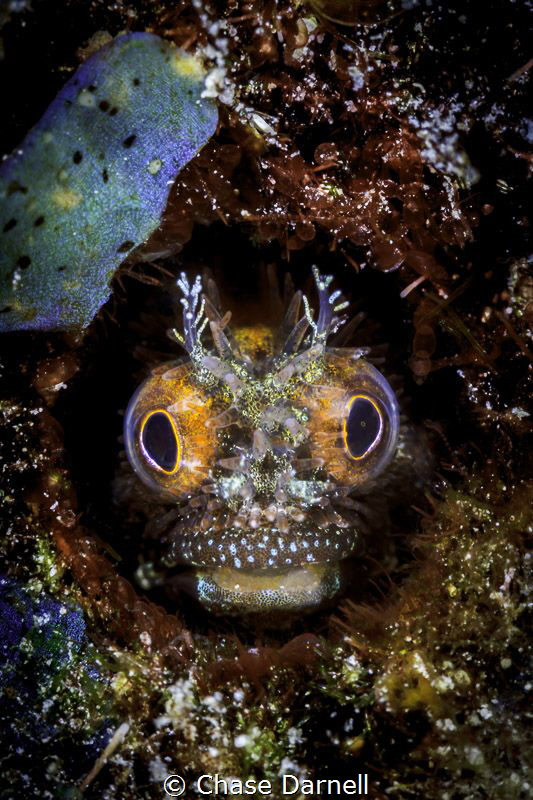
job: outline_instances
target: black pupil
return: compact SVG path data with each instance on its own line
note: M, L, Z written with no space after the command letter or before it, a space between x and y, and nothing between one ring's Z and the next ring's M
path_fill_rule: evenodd
M355 399L351 406L346 426L346 434L347 446L352 457L357 458L362 457L374 443L379 434L381 421L379 414L373 403L363 397Z
M159 468L170 473L175 468L178 455L178 447L174 430L171 423L166 414L159 412L152 414L145 424L142 433L142 443L146 452Z

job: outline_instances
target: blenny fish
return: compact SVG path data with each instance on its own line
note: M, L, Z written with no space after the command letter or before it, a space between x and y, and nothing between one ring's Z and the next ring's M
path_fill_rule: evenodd
M313 267L318 300L318 314L314 314L306 295L297 290L287 302L284 318L277 331L262 325L231 330L229 312L223 315L215 281L208 279L204 290L199 276L191 284L183 273L178 281L183 309L183 328L169 333L186 350L187 358L155 367L130 400L125 417L126 453L137 476L156 496L171 507L164 567L188 566L197 598L212 611L237 614L311 609L332 600L342 588L343 563L354 551L362 537L361 498L376 488L377 479L396 453L399 433L399 414L396 396L386 379L366 357L370 348L332 347L330 337L350 322L343 313L348 306L338 291L329 292L332 276L323 276Z

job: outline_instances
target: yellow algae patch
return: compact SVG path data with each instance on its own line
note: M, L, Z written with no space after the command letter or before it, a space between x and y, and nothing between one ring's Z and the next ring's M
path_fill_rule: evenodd
M177 74L183 77L190 77L200 80L204 75L204 71L200 62L194 57L182 52L177 52L171 56L171 66Z
M83 200L83 196L79 193L69 189L58 189L52 193L51 198L53 203L63 210L68 211L75 209Z
M110 105L122 109L128 107L131 101L131 89L129 76L120 76L114 75L105 88L105 98Z
M77 55L83 62L91 56L106 45L110 44L113 40L113 36L107 31L96 31L88 41L86 46L78 48Z
M37 313L37 309L34 307L27 307L24 303L20 303L15 295L11 303L11 307L15 313L19 313L29 320L35 317Z
M77 99L78 104L84 107L90 108L94 108L96 105L96 99L94 94L86 88L79 91Z
M152 175L156 175L160 170L162 166L162 162L160 158L153 158L149 163L147 168L149 173Z
M351 755L356 755L360 753L363 748L365 744L365 739L364 735L360 735L356 737L347 740L344 745L344 749Z
M431 663L425 659L418 650L407 654L399 662L390 664L384 674L376 683L376 694L379 700L386 703L393 711L400 712L422 709L437 717L441 716L444 710L444 705L440 695L447 690L446 680L443 682Z

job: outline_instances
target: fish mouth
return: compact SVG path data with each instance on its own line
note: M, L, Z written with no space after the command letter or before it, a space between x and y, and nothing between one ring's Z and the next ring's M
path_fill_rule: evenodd
M227 615L273 615L314 610L331 602L343 587L342 562L329 563L317 563L286 569L235 569L231 567L200 568L184 576L176 576L172 581L175 586L191 593L210 611Z
M296 569L326 563L339 562L352 554L360 540L360 535L355 526L341 527L333 525L319 528L304 524L296 524L285 533L274 527L262 527L257 529L229 527L206 531L195 528L188 530L181 527L171 536L168 554L165 560L168 566L182 564L206 569L223 568L252 573L266 571L281 571L290 572Z
M195 596L204 606L214 612L238 615L302 611L315 609L331 601L343 587L343 563L354 551L360 540L360 534L354 526L342 527L331 525L320 528L298 523L285 532L273 527L239 529L234 526L205 531L194 527L188 530L181 526L173 532L165 563L167 567L186 566L188 570L169 579L173 586Z

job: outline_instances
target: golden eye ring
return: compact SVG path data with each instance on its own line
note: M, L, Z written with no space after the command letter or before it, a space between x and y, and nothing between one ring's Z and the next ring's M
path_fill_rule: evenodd
M347 403L342 424L342 437L345 450L350 459L354 461L360 461L368 456L377 446L381 440L384 428L384 422L381 409L376 401L368 395L360 393L352 396ZM356 449L354 445L355 432L349 430L350 424L354 422L352 412L355 411L355 406L358 401L360 406L362 401L366 407L360 410L359 430L355 433L365 432L369 443L361 453L361 445ZM359 454L355 455L354 450Z
M206 479L213 461L217 442L217 431L206 424L215 414L212 399L191 380L191 369L189 365L171 363L154 370L140 386L129 402L124 418L124 436L126 452L133 469L146 486L163 494L167 499L184 496L197 489Z
M183 450L181 438L176 422L166 409L159 408L147 412L142 419L139 428L139 443L140 449L147 463L155 470L167 476L175 475L181 467ZM160 457L157 461L153 454L153 447L149 448L146 440L150 435L152 439L152 445L159 449ZM161 419L165 419L165 425L161 426ZM164 467L171 461L169 470ZM169 455L169 445L172 455L171 459ZM172 439L168 439L171 432Z

